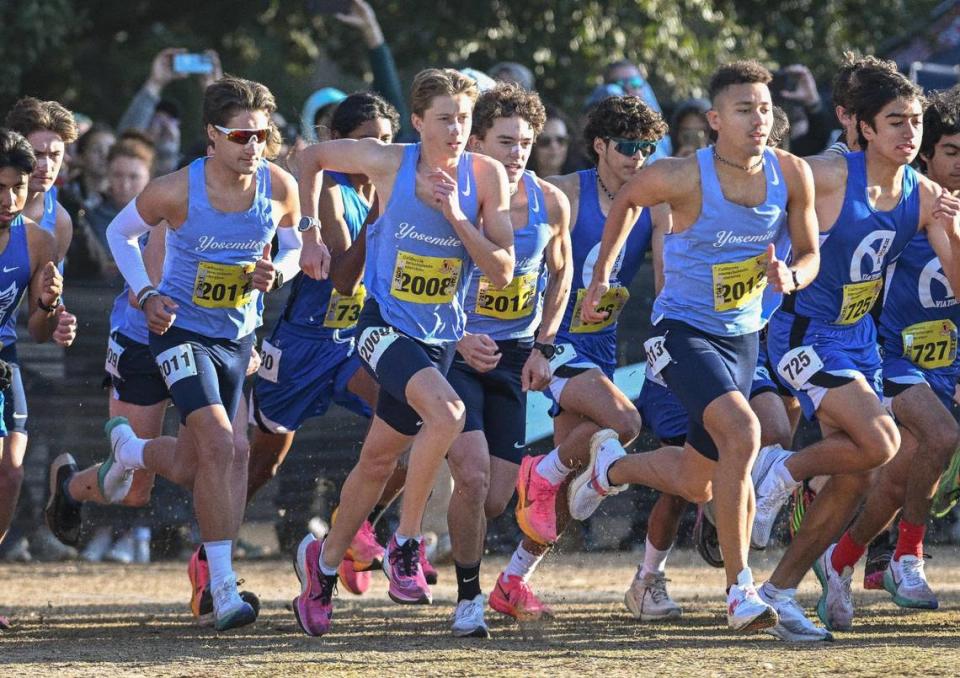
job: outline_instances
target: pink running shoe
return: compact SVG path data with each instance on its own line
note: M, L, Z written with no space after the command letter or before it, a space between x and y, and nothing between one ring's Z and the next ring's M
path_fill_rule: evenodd
M411 538L407 540L403 546L399 546L394 535L386 548L383 569L390 581L388 594L393 601L402 604L432 604L432 594L425 578L419 555L420 541Z
M552 484L536 471L536 467L545 455L527 456L522 459L517 482L518 500L516 506L516 519L521 530L532 540L543 545L552 545L557 539L557 524L556 501L560 486Z
M341 563L338 569L338 577L341 584L351 593L355 595L361 595L367 591L371 582L372 576L370 570L357 570L358 566L356 562L349 557L349 550L348 553Z
M438 580L438 572L434 566L429 561L426 554L426 548L425 539L420 539L418 552L421 566L426 582L430 585L435 585Z
M501 573L489 598L489 603L492 609L521 621L532 621L554 617L554 612L550 607L539 600L528 584L519 576L506 576L505 573Z
M298 624L307 635L319 636L328 632L332 622L332 597L336 589L337 577L324 575L319 566L319 559L322 543L311 534L307 534L300 543L294 564L296 573L301 583L301 594L293 599L292 604Z
M348 553L353 562L354 569L359 572L368 570L381 568L384 553L384 549L377 541L373 527L369 520L365 520L361 527L351 542Z

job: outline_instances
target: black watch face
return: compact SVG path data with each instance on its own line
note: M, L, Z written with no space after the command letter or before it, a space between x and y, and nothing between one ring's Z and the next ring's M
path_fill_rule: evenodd
M556 348L554 345L544 344L540 344L535 347L544 355L544 357L549 360L552 359L556 353Z

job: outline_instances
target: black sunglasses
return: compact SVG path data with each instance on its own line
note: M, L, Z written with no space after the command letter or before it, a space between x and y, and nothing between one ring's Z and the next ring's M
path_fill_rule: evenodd
M635 140L609 137L608 141L613 142L618 153L628 157L634 157L638 152L645 158L650 157L656 150L658 142L649 140Z

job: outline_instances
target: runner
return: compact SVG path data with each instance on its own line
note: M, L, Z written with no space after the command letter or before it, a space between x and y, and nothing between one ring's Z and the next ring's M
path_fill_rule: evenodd
M793 599L797 585L812 565L824 589L817 612L829 630L849 629L852 617L850 586L852 566L864 551L848 539L831 548L831 540L849 523L869 488L873 470L890 461L901 443L894 419L884 410L880 398L882 382L874 319L869 312L882 291L882 275L887 265L895 261L920 228L928 232L935 251L950 254L960 202L909 167L921 145L923 100L917 87L901 75L876 66L859 70L850 103L858 121L858 137L863 151L810 159L817 189L816 206L822 241L823 272L808 288L789 298L771 320L768 344L771 359L785 383L800 400L806 418L819 420L824 439L795 453L769 447L758 457L752 474L758 499L752 540L765 545L782 503L802 481L820 475L831 476L805 513L801 526L760 594L808 628L807 639L817 640L817 634Z
M602 432L591 450L591 463L570 485L570 515L577 520L591 515L605 495L621 491L630 482L639 483L698 502L714 498L719 538L729 587L727 622L733 630L750 631L773 627L779 621L776 611L758 597L747 561L748 531L752 516L749 470L760 444L759 424L746 399L758 357L757 333L764 319L763 290L769 281L775 292L793 292L816 276L818 262L812 182L806 164L788 153L765 147L773 121L769 71L756 62L746 61L721 66L710 81L712 109L707 115L718 142L686 159L663 159L633 179L612 208L583 309L583 320L597 322L608 315L600 303L608 287L605 282L616 252L629 233L630 211L639 206L669 203L674 227L664 246L664 287L654 305L655 336L645 344L652 371L660 374L687 411L690 421L685 447L627 456L612 432ZM780 242L787 221L794 259L790 268L776 256L775 244Z
M204 122L214 153L177 172L155 179L110 224L107 234L113 257L147 318L150 349L182 418L179 438L139 439L122 416L111 419L106 426L113 450L99 470L100 493L112 502L121 501L130 489L134 469L147 469L180 484L193 482L195 507L209 567L216 629L222 630L254 622L257 611L238 595L230 552L242 518L246 485L247 457L236 448L231 423L240 401L242 382L254 341L253 331L261 321L258 296L276 286L276 269L288 270L295 255L276 265L270 260L270 242L277 226L289 227L300 218L295 182L289 174L261 158L272 131L268 116L276 109L272 94L261 84L227 76L207 88L204 99ZM137 239L164 219L167 223L166 252L160 286L154 289L147 274ZM179 443L191 438L195 446Z
M357 325L359 358L380 386L376 412L357 463L343 485L337 519L322 544L309 535L301 542L296 563L302 591L292 602L300 627L309 635L322 635L330 629L336 572L352 540L376 504L401 455L412 443L399 526L387 547L383 564L390 581L390 597L404 604L429 603L432 597L419 560L419 531L423 510L442 458L464 426L464 405L444 376L465 326L466 274L473 261L497 289L506 286L512 278L514 262L506 171L496 160L464 152L477 93L474 81L451 69L428 69L415 76L412 94L413 121L422 138L418 145L385 144L375 139L338 139L305 148L301 157L301 196L307 220L315 222L320 170L325 169L368 176L385 211L368 232L364 284L369 293ZM301 266L314 279L326 274L326 261L316 261L318 228L306 231Z
M555 351L554 341L570 289L571 274L568 200L558 189L525 170L533 146L547 116L538 95L513 84L502 84L481 94L474 109L471 149L498 160L506 169L511 196L510 212L515 231L516 265L510 285L498 290L480 273L472 274L466 298L467 334L461 339L448 378L467 408L464 432L456 439L447 457L455 485L447 514L458 588L458 599L452 626L453 636L489 637L484 617L485 598L481 590L479 578L487 521L501 514L513 496L526 439L527 392L546 388L551 373L547 356Z

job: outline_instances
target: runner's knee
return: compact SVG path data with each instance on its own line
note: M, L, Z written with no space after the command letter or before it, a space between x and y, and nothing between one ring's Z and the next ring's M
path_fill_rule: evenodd
M633 441L639 436L642 429L642 420L638 410L631 408L616 412L610 427L615 430L618 434L621 444L626 445Z
M899 431L892 417L885 416L877 418L873 425L863 433L857 436L855 440L871 468L875 468L883 465L890 461L896 454L901 442Z

